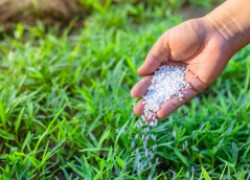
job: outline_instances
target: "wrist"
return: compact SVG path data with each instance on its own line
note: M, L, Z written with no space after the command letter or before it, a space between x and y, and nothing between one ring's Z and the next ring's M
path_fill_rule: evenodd
M203 17L203 19L206 24L208 28L210 33L214 35L215 34L221 36L221 37L228 48L228 49L232 55L236 53L238 50L247 45L250 41L250 23L248 19L249 16L250 18L250 12L248 9L248 5L250 5L250 1L246 0L230 0L232 1L227 1L207 15Z

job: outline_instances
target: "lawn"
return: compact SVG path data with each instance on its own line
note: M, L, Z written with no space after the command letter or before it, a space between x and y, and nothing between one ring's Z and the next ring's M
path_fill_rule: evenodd
M0 79L0 179L146 179L150 176L159 179L250 179L250 49L248 45L232 58L222 75L208 88L190 102L183 106L164 120L159 122L158 126L150 128L150 132L157 137L156 143L158 148L154 153L159 159L159 163L155 162L150 171L146 169L139 174L136 172L135 148L130 145L136 135L141 130L135 127L139 117L135 116L132 111L135 100L130 97L130 89L140 78L136 73L136 69L140 66L152 45L163 32L173 26L182 22L183 18L177 14L173 15L168 9L162 10L158 3L153 8L142 5L134 5L127 3L103 6L97 3L91 15L86 19L82 28L72 31L73 22L66 29L62 30L56 27L46 28L39 21L35 27L18 24L12 34L4 35L0 43L1 72ZM142 140L137 147L142 148Z

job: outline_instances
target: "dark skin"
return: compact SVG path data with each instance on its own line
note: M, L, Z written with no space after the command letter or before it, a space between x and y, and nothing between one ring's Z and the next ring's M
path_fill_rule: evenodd
M218 77L225 67L231 57L234 53L234 51L225 38L220 32L215 29L213 24L206 18L200 18L198 19L190 20L170 29L163 34L154 45L148 54L144 63L138 70L138 74L142 76L142 79L131 89L131 96L135 98L139 98L146 93L147 89L150 85L153 72L158 69L162 65L168 65L185 66L189 70L186 74L185 80L190 84L191 88L184 89L182 92L184 96L182 102L178 96L174 96L165 102L156 113L158 119L162 119L166 117L206 88L208 86ZM134 107L134 113L141 116L144 108L143 99L140 99Z

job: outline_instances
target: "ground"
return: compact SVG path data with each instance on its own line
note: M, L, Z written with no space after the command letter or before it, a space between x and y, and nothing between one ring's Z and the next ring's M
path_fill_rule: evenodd
M62 33L60 29L52 27L47 30L41 22L34 27L18 24L11 35L5 35L0 44L1 69L0 80L0 179L130 179L145 179L150 175L158 179L249 179L250 149L249 125L250 117L250 46L245 47L232 58L222 75L208 88L193 100L159 123L157 127L152 128L150 132L156 135L157 150L154 154L159 158L160 164L155 163L150 171L146 171L138 175L134 168L135 148L131 147L131 142L139 130L135 128L138 118L132 112L134 100L130 96L130 90L134 83L140 78L136 73L136 69L140 66L153 43L167 29L183 21L179 15L174 15L161 5L157 4L151 7L147 7L142 4L136 6L126 3L98 7L85 21L85 26L72 32L70 24ZM138 147L142 149L142 142Z
M81 0L69 0L71 1L63 0L55 0L51 1L47 0L0 0L0 27L5 31L11 31L16 24L19 23L24 24L35 25L39 18L42 23L47 26L51 26L57 24L62 27L65 27L70 21L74 20L78 20L85 17L91 12L81 2ZM80 23L82 21L76 21Z

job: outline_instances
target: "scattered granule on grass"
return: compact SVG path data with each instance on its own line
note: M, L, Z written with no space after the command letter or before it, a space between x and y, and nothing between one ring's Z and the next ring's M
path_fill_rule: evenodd
M174 66L169 66L163 65L165 66L162 66L156 71L154 73L151 84L148 89L146 93L143 97L145 104L144 109L144 113L142 117L145 121L145 119L150 119L149 125L154 126L158 125L157 124L157 120L156 113L164 102L171 98L172 96L177 95L179 96L180 100L182 100L183 95L180 91L186 88L190 86L189 85L185 80L186 67Z

